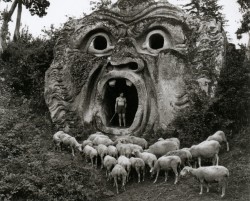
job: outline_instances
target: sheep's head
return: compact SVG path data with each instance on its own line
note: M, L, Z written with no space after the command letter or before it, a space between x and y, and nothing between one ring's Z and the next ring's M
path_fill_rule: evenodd
M79 151L82 152L83 151L82 146L81 144L80 144L76 146Z
M153 166L150 170L151 175L151 179L156 173L156 170Z
M181 177L185 177L190 173L191 167L186 166L181 170L180 175Z

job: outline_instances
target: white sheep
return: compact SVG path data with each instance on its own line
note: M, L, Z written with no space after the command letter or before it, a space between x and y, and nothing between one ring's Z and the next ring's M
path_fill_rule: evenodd
M106 172L107 180L111 179L110 178L110 173L113 167L118 163L116 159L114 157L107 155L104 157L104 164L103 162L105 169L106 167Z
M122 186L125 192L126 188L125 190L125 186L127 179L128 175L124 167L118 164L116 164L114 168L112 170L110 174L110 177L113 178L114 178L114 185L116 186L117 194L119 193L118 188L118 180L121 179L122 181Z
M172 169L174 171L175 175L175 180L174 184L176 184L178 181L178 173L177 169L180 165L181 164L181 160L179 156L161 156L156 162L154 166L150 171L153 176L156 172L156 177L154 182L152 183L156 183L157 180L159 175L160 170L164 170L165 172L165 182L167 181L168 171Z
M158 141L153 144L154 145L149 146L149 149L145 150L146 151L155 155L158 157L160 157L166 154L167 152L172 151L179 149L178 144L176 142L167 140L162 140L164 141Z
M107 146L112 145L114 144L112 140L108 138L100 137L102 136L98 136L93 140L93 144L95 145L99 145L102 144Z
M115 157L113 158L118 158L118 151L116 147L112 145L109 145L108 148L108 155Z
M146 165L148 165L151 170L153 168L156 161L157 161L157 157L154 154L146 152L142 152L142 154L139 150L135 150L133 153L135 156L142 159Z
M103 144L99 144L97 147L97 151L99 156L100 156L101 160L101 168L103 168L104 161L104 157L108 154L108 150L107 146Z
M221 144L223 142L225 142L227 147L227 151L229 151L229 144L226 137L225 133L222 131L217 131L217 132L210 136L206 139L208 141L213 140L217 141Z
M184 167L186 163L190 166L191 166L190 163L190 161L192 158L191 152L190 154L190 151L188 155L187 151L183 150L174 150L176 151L171 151L166 154L166 156L179 156L181 160L181 165ZM191 157L189 156L191 155Z
M55 145L55 151L57 147L58 148L60 152L61 150L61 145L63 138L71 136L67 134L62 131L60 131L56 132L53 136L53 141Z
M100 137L107 138L108 140L109 137L108 136L103 134L104 133L98 132L95 133L90 135L87 140L89 140L93 141L96 137Z
M145 162L142 160L144 159L131 157L129 160L130 160L132 168L134 168L136 170L138 177L138 183L140 183L140 181L141 171L143 174L143 179L142 179L144 182L145 174Z
M118 136L114 142L114 145L117 145L119 141L124 144L131 143L133 143L132 138L131 140L129 136Z
M82 147L83 149L86 145L93 146L93 142L90 140L84 140L82 143Z
M118 141L118 144L116 146L117 150L119 154L119 155L123 155L129 158L131 155L131 150L130 146L126 144L122 144L121 141Z
M62 143L67 146L70 146L71 148L73 157L75 156L74 154L74 150L75 148L81 152L82 152L82 145L78 143L76 139L74 139L76 138L71 136L67 136L62 139Z
M123 156L119 156L118 160L118 164L124 167L128 174L127 177L127 181L128 181L131 169L131 163L129 159L130 158L126 158L128 157L121 155Z
M148 142L143 138L138 137L134 136L129 136L129 137L132 141L133 144L136 144L140 146L144 149L148 148Z
M176 143L178 147L179 150L180 146L180 140L177 138L166 138L165 141L171 141ZM158 141L164 141L164 139L163 138L159 138Z
M208 183L211 183L218 182L220 187L222 187L222 192L221 197L224 197L225 195L225 191L227 186L229 175L229 171L226 167L222 166L208 166L206 167L200 167L196 169L189 167L184 167L180 174L183 177L187 175L189 172L193 176L199 181L200 185L200 196L203 192L203 185L205 184L207 188L207 192L209 192L209 187Z
M97 168L97 158L98 154L96 149L88 145L86 145L83 150L83 155L84 153L86 161L87 163L87 158L90 158L92 166L93 168L94 164L94 160L95 158L95 163Z
M219 162L219 158L218 154L220 149L220 145L219 142L212 140L210 141L204 141L197 145L193 145L189 150L192 155L193 158L198 158L198 164L200 168L201 166L201 158L214 158L213 165L218 165Z
M188 162L189 160L188 166L192 167L191 166L190 162L192 159L192 154L190 152L190 148L182 148L181 150L185 151L186 152L189 159Z

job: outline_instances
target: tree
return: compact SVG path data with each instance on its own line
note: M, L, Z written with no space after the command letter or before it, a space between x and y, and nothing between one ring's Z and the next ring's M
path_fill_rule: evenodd
M96 0L98 1L94 0L96 1L90 1L91 9L93 11L98 10L100 9L109 7L112 3L111 0Z
M243 33L248 33L249 37L248 46L246 53L246 57L249 61L250 59L250 1L248 0L239 0L237 1L240 6L241 9L240 10L243 14L243 20L241 22L241 27L237 30L236 34L238 39L241 39Z
M20 36L20 29L21 21L22 7L23 5L30 11L31 15L37 15L41 17L47 14L46 10L49 6L50 4L48 0L3 0L3 2L12 2L11 8L9 10L5 10L1 13L3 22L2 25L0 32L0 52L2 52L6 47L6 42L8 31L8 24L11 20L11 18L16 8L17 7L18 7L15 32L14 33L14 41L18 40Z
M210 19L212 18L217 20L215 21L219 21L223 23L224 25L225 21L224 18L221 12L222 6L219 6L218 4L218 0L191 0L191 2L189 3L184 5L183 7L187 9L184 9L189 12L192 15L197 16L204 19Z

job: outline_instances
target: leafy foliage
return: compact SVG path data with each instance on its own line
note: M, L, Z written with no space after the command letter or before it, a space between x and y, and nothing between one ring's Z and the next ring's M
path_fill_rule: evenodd
M93 11L109 7L112 3L112 1L110 0L100 0L96 1L90 1L91 9Z
M48 38L33 38L31 34L28 31L28 29L23 29L21 33L21 39L16 42L10 42L7 48L2 55L2 63L4 64L2 70L2 75L5 77L6 81L12 90L14 96L21 96L27 101L28 99L31 105L34 109L44 109L45 105L43 96L44 78L45 72L49 67L53 59L53 49L56 39L58 35L59 31L52 26L50 31L44 31Z
M219 6L217 0L191 0L191 2L185 5L184 6L188 12L192 15L200 17L207 20L213 18L211 19L216 19L216 21L221 21L219 22L225 23L225 20L221 12L222 8L222 6Z
M249 90L250 82L249 75L250 67L249 62L244 62L245 54L245 49L236 50L234 46L229 45L226 58L226 63L223 69L222 69L215 97L212 101L208 101L202 92L190 94L191 104L189 108L183 110L181 115L175 119L172 125L175 129L175 135L179 136L184 146L189 146L193 144L198 143L206 139L210 135L219 130L223 130L229 138L238 133L240 129L249 124L250 104L249 100L250 88ZM174 135L171 132L169 136Z

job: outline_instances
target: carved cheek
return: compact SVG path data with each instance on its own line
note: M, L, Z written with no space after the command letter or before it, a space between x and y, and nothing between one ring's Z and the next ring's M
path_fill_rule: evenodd
M169 53L160 53L158 60L158 76L157 95L157 99L159 109L160 119L161 124L168 125L174 117L177 110L185 106L187 102L186 100L187 98L185 89L184 76L184 65L183 60Z

